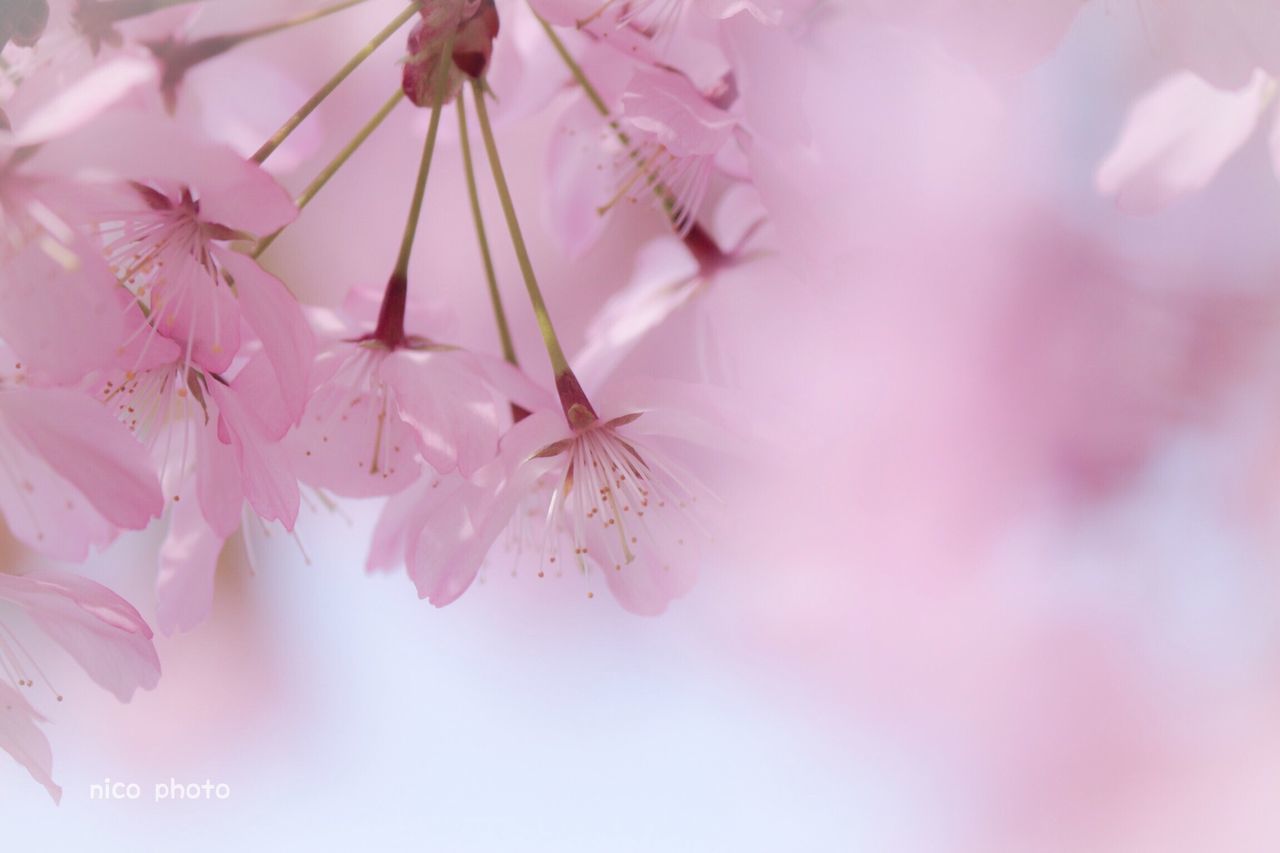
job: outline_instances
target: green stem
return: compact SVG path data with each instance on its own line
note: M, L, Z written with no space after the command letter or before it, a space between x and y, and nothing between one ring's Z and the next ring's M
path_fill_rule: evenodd
M479 123L487 155L506 221L535 316L556 377L571 375L571 371L556 334L548 311L537 281L519 225L509 189L501 164L488 113L481 84L477 81L472 81L472 90Z
M431 116L410 210L393 275L407 276L409 261L419 221L438 131L448 78L449 65L452 60L452 36L450 36L443 48L435 70L436 80Z
M419 10L420 4L416 0L377 34L363 47L278 129L275 134L261 146L251 159L258 164L263 163L308 116L365 60Z
M404 96L404 91L398 90L384 103L374 115L328 164L321 171L302 192L294 202L300 211L310 202L368 138L400 101ZM251 256L257 258L269 247L283 230L281 229L259 241Z
M303 13L292 18L246 31L237 35L238 43L261 37L315 21L367 1L365 0L342 0L329 6Z
M457 112L459 124L459 135L471 210L486 277L492 307L505 360L514 366L518 364L510 330L498 287L478 194L470 145L464 96L457 99Z

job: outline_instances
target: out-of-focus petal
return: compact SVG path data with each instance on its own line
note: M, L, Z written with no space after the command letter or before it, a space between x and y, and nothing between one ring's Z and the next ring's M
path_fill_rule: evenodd
M153 63L138 57L119 55L95 67L72 84L63 88L32 112L9 134L0 134L0 142L16 147L41 144L64 135L84 126L138 87L155 79L156 69Z
M123 301L127 299L101 255L81 237L75 236L68 245L50 246L45 243L53 237L45 234L28 244L22 251L0 263L0 335L27 367L41 377L58 384L73 384L91 371L104 368L112 362L126 337Z
M646 245L638 254L630 282L609 299L588 326L584 347L573 361L575 371L581 380L591 386L601 384L623 358L651 331L695 295L700 281L697 263L679 240L671 237L661 237Z
M18 691L0 680L0 747L28 770L33 779L44 787L55 802L60 802L62 790L52 779L52 751L47 739L36 723L45 720Z
M213 140L229 146L243 157L250 157L311 94L275 66L253 56L231 52L219 58L216 64L197 66L186 75L180 117L188 115ZM323 117L314 115L296 129L272 154L263 166L275 174L290 172L307 160L319 147L324 135ZM254 97L248 100L242 96L245 91L253 91Z
M113 418L104 406L80 393L55 389L32 391L18 389L7 391L0 397L0 411L7 427L19 442L46 461L53 470L80 491L94 508L111 523L127 529L141 529L162 512L163 500L157 478L146 452L125 426Z
M384 361L380 368L382 379L393 388L401 417L415 429L422 454L439 473L447 473L456 469L468 476L495 457L497 451L498 417L496 399L483 380L483 371L469 361L469 354L461 351L435 352L399 350Z
M1226 162L1253 134L1265 101L1266 78L1259 72L1244 89L1222 92L1188 71L1170 76L1132 107L1116 145L1098 169L1096 183L1100 192L1115 197L1118 205L1129 212L1153 212L1179 196L1204 188Z
M152 639L152 631L135 609L120 596L98 583L70 573L45 570L21 576L0 574L0 597L23 608L37 626L68 652L93 680L124 702L129 701L137 689L151 689L159 682L160 664Z
M159 553L159 570L156 583L156 616L160 630L167 635L191 630L205 621L211 611L217 562L225 540L216 534L203 517L197 500L184 500L175 505L171 513L169 530Z

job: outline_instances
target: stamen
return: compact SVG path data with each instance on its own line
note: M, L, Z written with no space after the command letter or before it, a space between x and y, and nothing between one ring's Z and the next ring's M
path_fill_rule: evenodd
M17 686L34 687L34 681L29 677L23 678L25 672L18 654L25 656L30 667L59 703L64 700L64 695L56 688L30 652L25 648L12 631L4 622L0 621L0 630L9 638L0 635L0 653L9 660L9 664L18 675Z

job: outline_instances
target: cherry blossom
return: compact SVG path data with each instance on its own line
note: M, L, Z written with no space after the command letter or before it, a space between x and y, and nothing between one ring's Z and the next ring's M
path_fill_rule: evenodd
M23 575L0 573L0 747L23 765L37 782L43 785L56 802L62 793L52 778L52 754L49 743L37 725L45 720L23 694L38 686L59 702L65 698L51 686L40 665L19 638L30 624L63 648L92 679L123 702L129 702L136 690L155 688L160 674L160 665L149 628L133 607L104 586L69 573L46 570ZM24 616L24 621L14 621L14 613Z
M582 575L589 590L599 576L626 610L643 614L656 614L691 588L699 558L711 535L700 516L699 502L715 501L714 495L683 465L680 442L695 441L709 447L726 436L717 432L720 417L695 387L659 385L602 397L607 415L599 415L575 402L568 417L556 407L540 409L513 426L503 438L500 458L469 482L456 478L426 480L392 502L384 515L369 562L371 570L389 567L399 546L420 596L440 607L453 602L471 585L494 546L505 538L506 560L541 577L571 571ZM696 412L687 404L701 398Z
M448 321L438 312L419 310L408 312L406 329L396 335L372 323L367 308L375 304L361 291L353 291L347 302L346 318L318 316L329 342L317 361L317 384L301 426L291 440L301 476L307 482L342 495L361 496L396 493L420 475L419 456L438 473L458 472L469 477L495 457L506 392L523 398L529 383L495 359L465 350L424 334L431 328L448 329Z

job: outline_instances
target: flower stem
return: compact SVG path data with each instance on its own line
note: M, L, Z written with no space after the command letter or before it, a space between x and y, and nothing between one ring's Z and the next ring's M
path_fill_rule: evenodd
M485 101L483 81L472 80L472 91L485 148L508 228L533 310L552 366L556 386L567 420L574 429L584 428L597 420L597 415L568 363L558 339L535 275L519 225L508 185L502 168Z
M437 136L448 77L448 67L452 60L452 36L445 43L436 68L436 83L431 116L410 210L394 270L396 274L407 275L409 261L416 234Z
M518 362L499 290L482 214L477 188L465 109L465 98L459 97L457 101L457 112L459 124L459 135L471 210L483 263L493 312L505 360L515 366Z
M472 81L472 89L483 140L500 201L532 307L556 377L571 372L557 336L536 278L520 228L493 134L482 87L478 81Z
M251 159L258 164L263 163L308 116L365 60L419 10L420 6L418 0L414 0L410 5L377 34L365 45L279 128L255 153Z
M367 1L365 0L341 0L331 5L313 10L282 21L241 32L237 35L238 43L261 37L315 21Z
M296 206L301 210L310 202L382 122L404 96L402 89L397 89L395 93L384 103L374 115L327 165L317 175L295 200ZM283 230L283 228L260 240L252 253L252 257L257 258L269 247Z
M435 70L435 86L431 116L420 162L409 212L396 262L385 289L373 338L391 349L401 346L405 340L404 321L407 302L409 261L416 236L439 127L452 55L452 34L445 43Z

